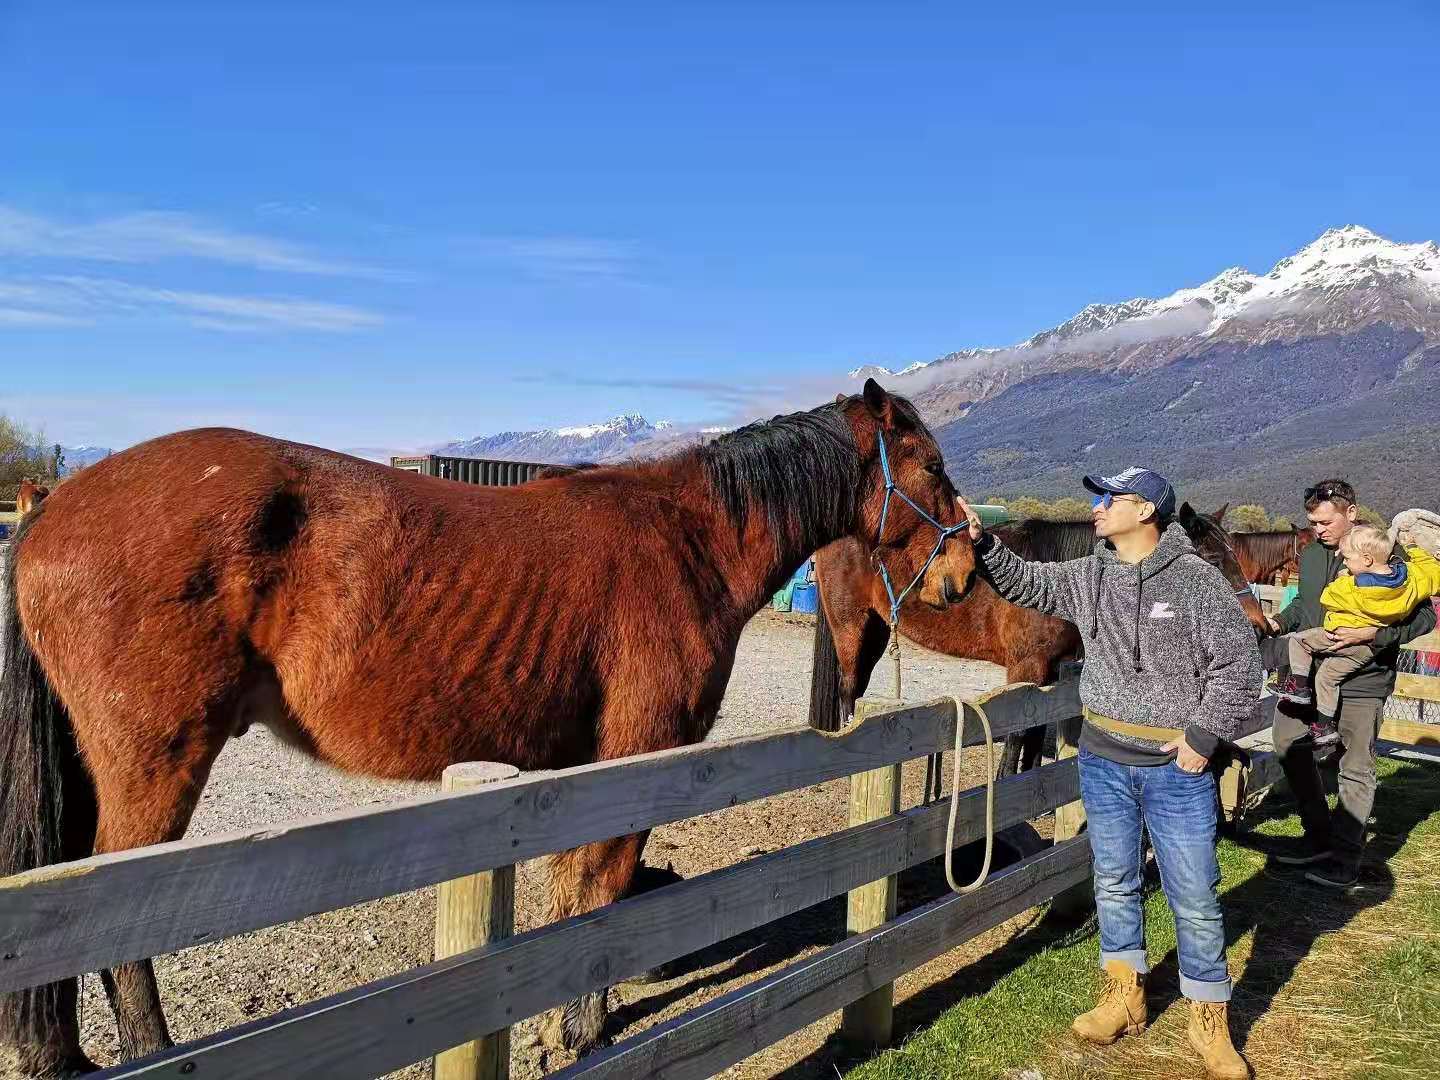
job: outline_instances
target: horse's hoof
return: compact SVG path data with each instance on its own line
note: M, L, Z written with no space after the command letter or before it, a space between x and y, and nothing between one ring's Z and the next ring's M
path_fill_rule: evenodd
M622 981L624 985L644 986L667 981L675 977L679 969L679 961L670 961L661 964L649 970L638 974Z
M603 990L585 995L545 1014L540 1027L540 1040L547 1048L566 1051L579 1055L594 1049L600 1045L607 1016L606 995Z
M626 897L633 897L684 881L683 876L676 872L671 864L663 868L640 865L636 871Z
M57 1057L48 1052L38 1056L0 1047L0 1080L69 1080L97 1072L101 1068L82 1053Z

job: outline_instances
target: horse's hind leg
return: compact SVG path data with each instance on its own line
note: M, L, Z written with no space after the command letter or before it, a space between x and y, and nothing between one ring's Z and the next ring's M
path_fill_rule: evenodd
M104 757L93 757L99 815L95 851L100 854L176 840L183 836L216 755L226 739L229 714L177 722L164 740L145 739L132 744L135 752L118 756L110 744ZM100 974L115 1015L122 1060L127 1061L173 1046L165 1020L151 960L122 964Z
M593 910L622 898L629 893L649 831L588 845L553 856L549 860L550 888L550 920L555 921ZM602 987L547 1013L542 1021L540 1034L543 1043L552 1048L583 1052L600 1044L607 1016L607 988Z

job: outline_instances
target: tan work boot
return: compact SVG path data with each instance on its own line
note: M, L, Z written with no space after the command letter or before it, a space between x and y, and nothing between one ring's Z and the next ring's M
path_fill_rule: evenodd
M1144 988L1144 976L1122 960L1110 960L1103 966L1106 979L1097 1007L1075 1018L1071 1025L1072 1031L1084 1040L1099 1045L1110 1045L1123 1036L1139 1034L1147 1028L1148 1016Z
M1228 1026L1228 1004L1221 1002L1201 1002L1192 1000L1190 1004L1191 1016L1188 1031L1190 1042L1202 1059L1210 1080L1249 1080L1251 1074L1248 1064L1233 1046Z

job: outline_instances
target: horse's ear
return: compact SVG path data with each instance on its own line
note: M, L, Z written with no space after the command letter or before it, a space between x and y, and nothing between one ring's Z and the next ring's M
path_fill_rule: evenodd
M1186 525L1194 520L1196 513L1191 505L1187 501L1182 503L1179 511L1178 518L1182 525Z
M1220 507L1211 517L1216 524L1222 524L1229 507L1228 502Z
M863 391L863 397L868 408L872 415L884 425L888 427L893 423L895 410L893 400L888 392L883 388L872 378L867 378Z

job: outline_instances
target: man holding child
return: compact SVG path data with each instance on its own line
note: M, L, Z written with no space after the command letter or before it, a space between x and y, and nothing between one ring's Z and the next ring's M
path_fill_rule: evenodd
M1312 883L1344 889L1356 885L1376 788L1375 744L1386 698L1393 692L1399 647L1432 630L1436 624L1435 609L1420 594L1434 587L1434 561L1419 550L1390 544L1384 533L1359 525L1355 490L1344 480L1324 480L1305 491L1305 509L1317 540L1301 553L1299 595L1269 623L1272 634L1293 636L1290 641L1291 675L1282 686L1283 700L1274 717L1274 744L1299 808L1305 834L1293 850L1276 855L1278 864L1309 867L1306 877ZM1328 810L1315 759L1336 742L1344 745L1339 771L1339 801L1333 814ZM1306 661L1318 662L1316 673L1306 678L1312 667Z

